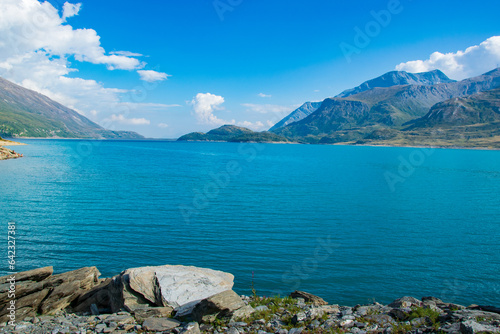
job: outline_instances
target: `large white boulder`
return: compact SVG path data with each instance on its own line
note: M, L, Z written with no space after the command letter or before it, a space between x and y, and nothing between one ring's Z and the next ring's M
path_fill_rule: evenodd
M194 305L200 301L224 291L231 290L233 286L234 276L231 274L215 270L190 266L174 265L163 265L165 266L144 267L129 269L122 274L126 279L129 288L139 294L152 303L161 306L173 306L181 315L189 313Z

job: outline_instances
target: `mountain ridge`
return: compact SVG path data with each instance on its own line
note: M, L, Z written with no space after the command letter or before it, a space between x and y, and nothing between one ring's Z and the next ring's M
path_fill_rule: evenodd
M55 101L40 93L25 88L0 77L0 135L5 137L20 138L26 137L37 138L63 138L106 139L142 139L144 137L134 132L128 131L114 131L105 129L77 112Z
M336 97L325 99L319 108L304 119L273 131L291 140L309 143L327 143L350 142L362 139L372 132L385 128L402 129L403 125L426 115L432 107L438 103L457 97L464 97L492 89L500 86L500 69L496 69L482 75L460 81L440 82L434 85L399 85L387 87L377 87L342 98Z

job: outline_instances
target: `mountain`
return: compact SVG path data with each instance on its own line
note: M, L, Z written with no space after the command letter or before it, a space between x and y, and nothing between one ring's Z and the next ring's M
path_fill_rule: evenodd
M428 114L409 123L407 127L401 131L394 129L386 129L375 131L356 143L360 144L402 146L425 146L485 148L491 148L500 149L500 87L492 90L476 94L463 98L454 98L437 104L431 108Z
M407 131L425 128L442 128L469 125L475 125L496 122L500 122L500 87L492 90L473 95L465 98L454 98L434 105L426 115L409 123L409 127L405 129Z
M414 74L403 71L392 71L374 79L365 82L359 86L352 89L347 90L336 96L336 98L344 98L377 88L384 88L403 85L434 85L440 83L448 83L455 82L454 80L450 79L442 72L438 70L434 71ZM322 102L307 102L284 118L268 131L276 131L276 130L292 123L297 122L307 117L319 108Z
M287 116L273 126L269 131L273 131L292 123L299 121L305 118L311 114L319 108L322 102L306 102L300 107L292 112Z
M452 81L430 85L412 84L387 87L377 87L342 98L327 98L316 111L302 120L272 131L291 140L310 143L327 143L350 142L362 139L374 131L388 128L400 130L406 123L426 115L435 104L457 97L462 97L492 89L500 86L500 68L483 75L458 82ZM437 72L433 71L428 77L423 73L418 74L423 78L434 78ZM445 79L437 75L438 80Z
M196 132L190 133L179 138L178 141L217 141L240 142L289 142L286 138L267 131L261 132L255 132L249 129L232 125L224 125L216 129L212 130L207 133Z
M376 78L363 83L359 86L352 89L348 89L335 97L343 98L376 88L389 87L403 85L433 85L441 83L450 83L455 81L447 77L444 73L439 70L434 70L434 71L419 73L410 73L403 71L392 71Z
M107 130L83 116L77 112L58 103L43 95L15 84L0 77L0 135L7 137L28 137L51 138L69 138L122 139L143 138L142 136L134 132Z

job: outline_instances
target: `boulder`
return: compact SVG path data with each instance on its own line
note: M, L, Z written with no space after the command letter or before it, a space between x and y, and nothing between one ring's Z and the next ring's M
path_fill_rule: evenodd
M454 321L459 321L464 320L481 318L489 321L492 320L500 321L500 314L485 311L477 310L473 310L463 309L465 310L460 310L452 312L450 316L451 320Z
M472 305L468 307L468 309L472 309L484 311L500 314L500 308L492 306L491 306Z
M98 278L100 274L96 267L87 267L53 276L47 280L47 287L54 287L46 299L41 304L38 311L42 314L50 314L64 309L71 305L71 303L87 292L95 286L101 284Z
M145 305L163 307L170 306L175 308L178 315L185 315L190 313L195 305L200 301L221 292L231 290L233 285L234 276L228 273L209 269L176 265L164 265L166 266L146 267L128 269L114 279L121 282L122 305L114 305L113 309L124 308L132 312L137 308L141 308Z
M17 313L23 316L30 316L38 313L43 314L53 313L65 309L75 300L80 296L99 283L99 271L94 267L82 268L74 271L52 276L52 267L46 267L16 274L20 281L16 283L16 301ZM0 321L5 321L7 312L6 306L9 300L7 291L0 294L0 305L4 305L0 310Z
M72 304L73 311L78 312L90 312L94 314L96 310L100 313L111 313L118 312L122 302L122 298L118 284L114 279L108 278L85 293L79 296ZM94 311L92 311L92 305L96 305ZM112 306L120 305L117 308Z
M167 318L171 316L174 310L172 307L148 307L138 308L134 310L134 315L135 319L139 322L143 321L144 319L157 317L162 318Z
M316 306L327 305L328 303L322 299L322 298L312 294L302 291L300 291L296 290L290 294L290 297L297 299L297 298L301 298L305 300L305 302L307 302L311 303Z
M242 320L247 318L255 312L257 311L252 307L253 306L247 305L234 311L231 317L231 320L234 321Z
M161 291L162 296L167 304L175 307L184 305L192 302L201 300L222 292L231 290L234 284L234 276L231 274L214 270L202 268L181 266L162 266L156 268L156 275Z
M43 280L47 278L53 274L53 267L43 267L45 268L40 268L28 271L20 272L15 274L15 279L17 283L24 281L31 281L38 282ZM0 285L6 284L12 275L8 275L6 276L0 277Z
M400 298L394 301L390 304L388 306L392 308L407 308L415 306L419 307L423 306L423 302L413 297L411 297L405 296L407 297Z
M182 324L178 321L173 319L165 318L147 318L149 319L145 319L142 326L144 330L149 331L156 332L160 332L167 331L180 326Z
M495 326L489 325L484 325L477 322L473 320L466 320L468 321L461 322L460 325L460 333L465 334L486 333L500 333L500 328Z
M220 318L231 317L235 311L246 306L242 299L232 290L228 290L217 294L201 301L193 308L192 315L193 319L198 322L210 322L214 320L218 317Z
M184 326L184 327L180 332L179 334L199 334L201 333L199 324L196 322L191 322Z

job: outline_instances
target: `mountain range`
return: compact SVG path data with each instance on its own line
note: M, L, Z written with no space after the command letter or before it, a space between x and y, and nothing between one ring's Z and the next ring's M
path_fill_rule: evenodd
M31 90L22 87L0 77L0 135L6 137L65 138L121 139L139 139L144 137L134 132L124 131L113 131L105 129L85 117L77 112L58 103L43 95Z
M500 147L500 67L482 75L459 81L452 80L439 70L422 73L409 73L402 71L392 71L320 102L306 102L275 125L269 131L257 132L232 125L226 125L205 133L196 132L180 137L178 141L284 142L324 144L415 145L426 145L472 147ZM10 137L70 138L120 139L144 138L135 132L107 130L73 110L58 103L43 95L0 78L0 136Z
M500 69L496 69L480 76L459 81L450 80L440 70L426 73L411 74L404 72L390 72L378 78L368 81L353 89L345 91L336 97L325 99L317 110L300 120L278 128L270 130L293 141L308 143L367 143L399 137L408 137L408 133L419 131L428 132L429 128L460 126L458 118L452 118L450 113L440 113L444 116L439 119L435 117L436 109L451 108L458 103L468 101L469 120L476 119L478 123L484 119L492 119L494 111L490 109L490 118L482 115L486 110L478 108L486 102L473 103L466 98L474 100L487 97L490 104L495 101L496 93L476 95L500 87ZM473 136L483 136L488 134L477 131Z
M206 134L194 133L183 136L178 140L215 140L238 141L233 139L244 135L248 141L266 141L265 133L275 133L278 137L267 136L270 141L282 141L287 140L292 142L322 144L358 144L407 146L412 145L424 145L474 147L491 147L500 148L499 128L500 120L499 101L500 69L496 69L482 75L459 81L452 80L439 70L421 73L409 73L402 71L392 71L320 102L307 102L277 123L267 132L256 133L244 128L235 129L224 126ZM225 138L218 136L219 131L226 132Z

